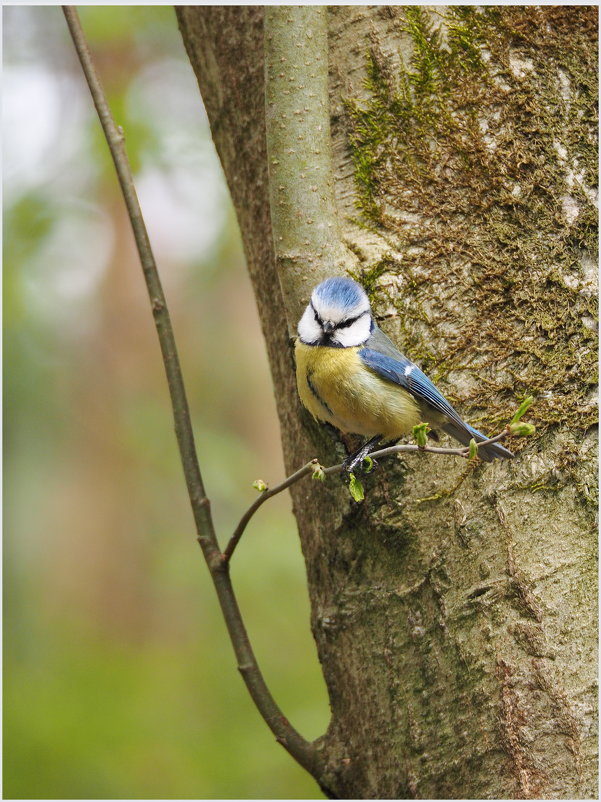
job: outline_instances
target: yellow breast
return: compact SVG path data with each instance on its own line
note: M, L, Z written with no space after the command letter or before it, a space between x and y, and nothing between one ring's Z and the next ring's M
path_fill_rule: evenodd
M421 420L417 404L410 394L397 385L381 378L364 365L358 355L359 348L336 348L305 345L297 339L295 347L298 391L303 404L317 419L328 422L345 432L371 437L380 434L386 439L396 439L406 433Z

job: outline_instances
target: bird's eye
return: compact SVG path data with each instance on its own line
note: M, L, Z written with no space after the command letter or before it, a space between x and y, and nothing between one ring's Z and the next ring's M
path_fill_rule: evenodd
M356 322L359 318L363 316L364 313L360 313L362 314L356 316L352 318L347 319L344 321L338 324L337 328L341 329L342 328L346 328L350 326Z

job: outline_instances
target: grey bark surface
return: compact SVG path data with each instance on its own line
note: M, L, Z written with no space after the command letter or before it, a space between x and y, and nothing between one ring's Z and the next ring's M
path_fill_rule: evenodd
M521 448L515 461L471 468L462 461L427 457L388 460L366 479L366 502L355 505L340 479L296 484L291 493L307 570L313 630L331 703L331 725L319 743L325 768L316 779L330 795L341 798L583 798L597 796L596 686L595 441L590 376L583 374L592 347L593 261L590 217L595 178L586 156L593 149L590 74L595 72L595 10L563 7L445 14L444 8L332 7L329 12L330 102L336 197L344 243L353 250L383 326L404 351L421 362L470 421L490 432L510 418L518 395L532 388L539 397L532 414L541 436ZM327 466L343 456L341 443L302 411L295 389L293 354L272 246L266 143L262 7L179 7L178 22L198 81L237 213L268 352L289 473L315 455Z
M304 309L304 301L317 283L329 275L343 274L356 257L342 246L335 198L329 108L328 43L328 15L326 7L301 7L273 6L265 8L265 76L266 132L270 194L270 206L277 272L283 292L290 336L295 338L297 322Z

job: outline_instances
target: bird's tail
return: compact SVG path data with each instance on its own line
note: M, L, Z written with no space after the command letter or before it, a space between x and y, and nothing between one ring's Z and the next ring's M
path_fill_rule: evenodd
M468 446L472 438L478 443L488 439L485 435L467 424L460 425L457 421L449 421L442 426L444 431L464 445ZM478 449L478 456L483 460L489 462L497 458L513 458L513 453L497 442L489 444Z

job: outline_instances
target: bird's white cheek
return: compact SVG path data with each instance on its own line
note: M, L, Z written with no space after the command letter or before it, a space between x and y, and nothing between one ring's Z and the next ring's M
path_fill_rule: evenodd
M298 333L301 341L308 344L316 342L320 340L322 335L322 329L316 321L312 307L308 306L300 319L298 326Z
M345 329L338 329L335 336L335 340L341 347L352 347L360 345L366 342L370 335L371 325L371 315L365 314L353 323L352 325Z

